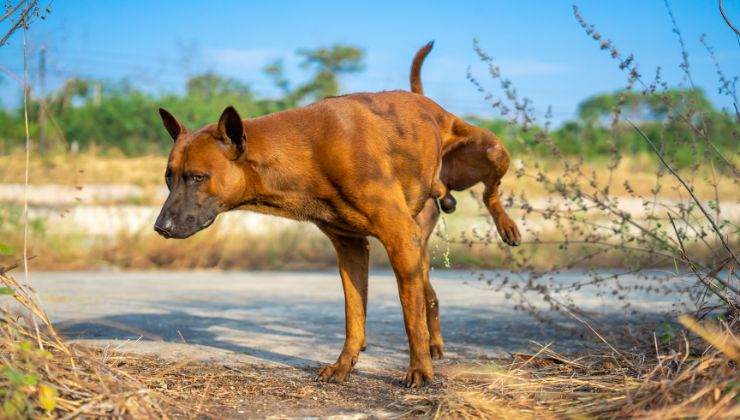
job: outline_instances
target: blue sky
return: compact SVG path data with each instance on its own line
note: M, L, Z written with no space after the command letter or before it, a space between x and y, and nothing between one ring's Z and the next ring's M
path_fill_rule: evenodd
M532 98L540 114L551 104L556 122L573 117L578 103L591 94L618 89L625 85L626 75L583 31L573 17L571 1L373 1L363 2L341 1L302 2L296 1L124 1L56 0L49 18L35 23L29 33L31 80L35 82L36 52L42 43L48 50L50 89L68 77L83 76L115 80L124 77L152 92L181 91L186 75L211 70L249 82L257 92L269 95L277 92L260 71L270 60L284 58L291 78L299 82L305 73L296 64L295 49L348 42L366 49L366 71L342 78L343 92L408 88L408 67L415 50L429 40L437 41L422 73L427 95L457 114L495 114L466 77L468 67L488 87L495 88L471 46L475 36L523 95ZM584 16L625 53L634 53L641 71L650 80L657 66L662 66L664 78L674 84L681 81L679 44L662 0L635 1L577 1ZM687 45L694 80L720 107L729 107L730 101L717 93L717 79L712 62L698 39L705 32L726 74L740 75L740 43L722 20L714 0L673 0L671 4ZM16 72L22 72L22 37L17 33L9 46L0 48L0 64ZM0 85L0 100L6 106L17 104L21 89L6 76ZM740 0L728 0L725 7L736 23L740 23Z

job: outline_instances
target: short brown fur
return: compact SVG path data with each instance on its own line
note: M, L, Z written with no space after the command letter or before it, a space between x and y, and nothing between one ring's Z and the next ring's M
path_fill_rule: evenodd
M322 369L317 380L345 381L364 346L368 280L368 235L378 238L387 251L397 281L410 350L410 363L404 382L409 387L421 386L433 379L432 358L442 357L443 341L439 325L439 303L429 280L428 240L439 216L437 199L452 200L450 190L464 190L480 182L485 185L484 200L504 241L515 246L521 240L517 229L500 204L498 186L509 165L508 154L495 135L454 116L421 93L420 68L431 47L431 43L422 48L414 59L411 75L412 92L397 91L353 94L325 99L308 106L242 121L234 109L228 107L218 124L212 124L191 133L167 112L161 109L164 124L175 140L168 164L167 181L171 191L154 228L167 237L186 237L209 225L218 213L238 208L315 223L329 238L336 250L345 297L346 339L337 362Z

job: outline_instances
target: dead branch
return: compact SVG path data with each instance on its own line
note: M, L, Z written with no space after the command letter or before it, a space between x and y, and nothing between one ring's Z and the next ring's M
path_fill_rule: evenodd
M0 40L0 47L4 46L12 34L17 30L22 27L26 27L28 23L28 18L31 12L36 9L38 4L38 0L32 0L26 7L21 14L17 20ZM18 5L19 6L26 1L25 0Z

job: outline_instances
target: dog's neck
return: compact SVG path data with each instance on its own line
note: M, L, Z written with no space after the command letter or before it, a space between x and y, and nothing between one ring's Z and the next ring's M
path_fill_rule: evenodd
M306 209L305 201L306 189L302 186L291 183L281 175L285 173L277 168L281 166L275 162L268 163L244 157L239 162L244 174L244 185L241 200L234 208L238 208L297 220L308 220L313 217Z

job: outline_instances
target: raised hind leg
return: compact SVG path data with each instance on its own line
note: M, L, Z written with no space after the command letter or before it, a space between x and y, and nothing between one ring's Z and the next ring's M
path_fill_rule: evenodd
M484 202L495 223L499 234L505 243L514 246L519 245L521 241L521 236L515 223L507 214L500 201L499 190L502 178L509 168L509 157L504 147L496 136L488 131L459 120L454 122L454 132L459 138L455 147L444 155L440 175L441 180L449 190L462 191L480 182L484 184L485 188L483 196Z
M506 212L501 203L499 189L502 179L509 167L509 156L501 143L497 143L487 148L485 155L488 161L493 164L493 168L483 181L485 186L483 197L484 203L492 216L500 236L508 245L516 246L521 243L521 236L516 224Z
M516 224L505 211L501 203L499 190L500 178L487 182L483 194L484 202L493 218L499 234L503 241L509 245L516 246L521 243L521 236Z

